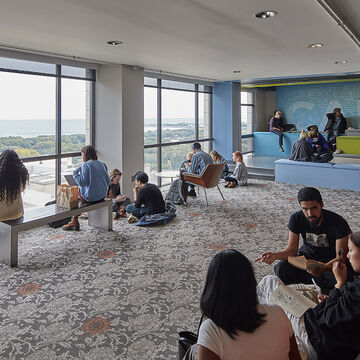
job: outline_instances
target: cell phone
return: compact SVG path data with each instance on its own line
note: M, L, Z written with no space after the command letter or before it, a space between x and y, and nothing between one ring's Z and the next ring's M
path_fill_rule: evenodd
M339 259L339 266L341 269L342 259L343 248L341 248L338 253Z

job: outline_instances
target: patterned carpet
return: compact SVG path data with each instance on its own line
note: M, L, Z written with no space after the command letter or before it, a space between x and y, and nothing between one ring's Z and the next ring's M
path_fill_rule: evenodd
M168 225L149 228L142 228L129 224L123 219L114 221L114 232L108 232L88 227L86 220L81 220L81 232L70 232L44 227L19 234L19 267L15 269L0 264L0 314L1 318L0 337L0 359L53 359L91 359L164 360L177 359L177 332L181 330L195 330L199 319L199 299L209 261L217 251L227 248L236 248L252 259L264 251L281 249L287 242L287 222L290 214L298 209L296 195L301 186L277 184L273 182L251 180L248 187L222 190L227 201L223 201L215 188L208 192L210 206L206 207L203 192L195 199L190 198L187 207L178 206L177 217ZM360 208L358 192L321 189L326 208L337 212L347 219L353 231L359 230L358 219ZM272 272L272 267L264 264L255 264L257 279Z

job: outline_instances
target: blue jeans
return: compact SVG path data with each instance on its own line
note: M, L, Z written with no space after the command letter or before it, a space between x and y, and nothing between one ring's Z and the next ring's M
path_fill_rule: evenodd
M125 209L126 212L129 213L133 214L135 217L140 218L143 216L148 214L149 213L149 209L144 207L138 208L133 204L128 204Z

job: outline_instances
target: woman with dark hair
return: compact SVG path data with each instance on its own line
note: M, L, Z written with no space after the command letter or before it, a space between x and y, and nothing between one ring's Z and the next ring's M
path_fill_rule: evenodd
M0 156L0 221L16 219L22 216L24 212L21 194L24 190L29 180L29 175L28 171L15 151L9 149L4 151Z
M269 360L300 359L291 324L282 309L276 305L264 304L259 304L256 289L256 282L251 263L246 257L236 250L227 250L217 253L210 263L205 284L200 303L202 311L208 319L204 321L200 328L197 346L198 360L210 360L265 359Z
M95 148L90 145L82 147L81 150L83 165L73 171L73 177L79 187L79 198L83 204L101 202L107 195L110 182L110 178L107 171L107 166L102 162L98 160ZM63 230L79 230L78 216L74 216L71 221L71 222L63 226Z
M318 299L320 303L313 308L308 309L299 319L287 312L287 315L291 321L298 344L300 349L306 353L308 360L324 359L329 360L348 359L346 360L360 359L360 280L359 276L360 272L360 232L351 233L348 243L349 250L347 256L352 268L356 274L353 278L353 281L347 281L348 277L348 269L344 262L337 261L332 264L332 271L336 280L334 288L330 290L329 295L319 295ZM262 279L258 286L258 293L260 300L268 302L272 293L279 286L284 284L278 277L269 275Z

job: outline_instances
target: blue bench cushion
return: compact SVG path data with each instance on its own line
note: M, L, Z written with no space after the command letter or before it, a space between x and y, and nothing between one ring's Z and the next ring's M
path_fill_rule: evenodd
M275 161L275 181L280 182L298 184L310 186L326 187L330 188L352 190L360 191L360 165L350 164L317 163L309 162L301 162L284 159Z

